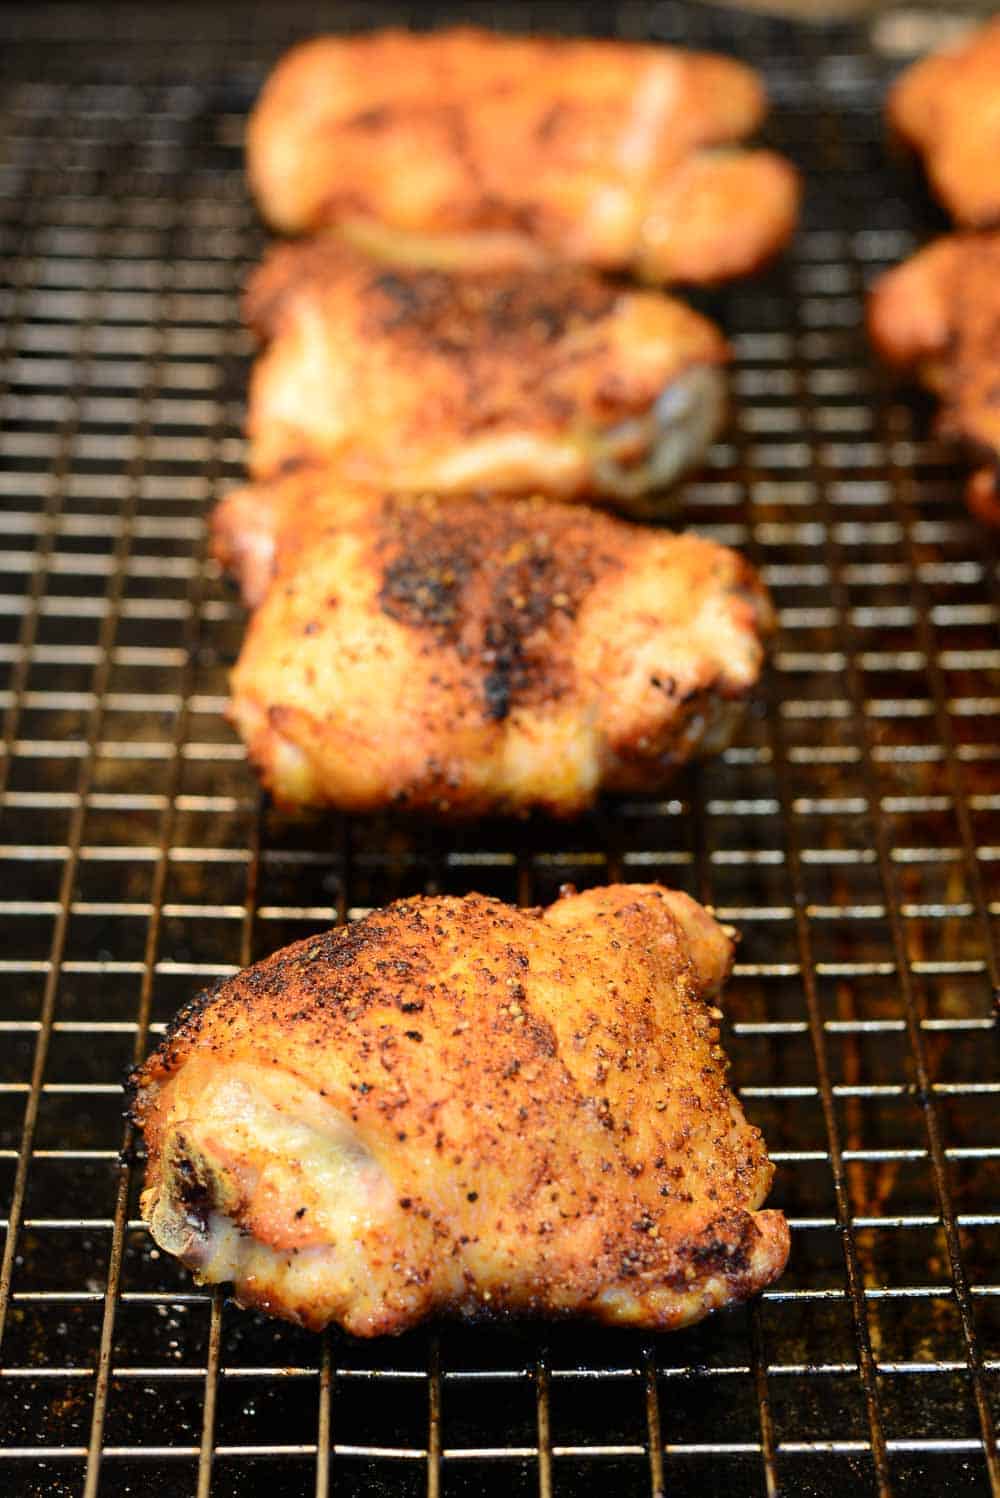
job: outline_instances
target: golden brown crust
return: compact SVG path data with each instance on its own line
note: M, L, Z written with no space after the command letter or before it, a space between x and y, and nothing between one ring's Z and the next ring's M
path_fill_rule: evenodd
M786 159L773 151L717 148L693 152L651 189L635 262L636 273L643 279L660 284L713 285L764 269L793 237L798 219L800 194L797 174Z
M888 118L896 133L923 156L932 187L950 213L963 226L985 228L1000 222L1000 16L958 43L924 59L905 70L889 93Z
M712 371L727 358L727 344L714 326L682 303L659 294L618 288L586 271L562 267L540 272L467 274L390 267L367 260L329 235L275 249L250 279L244 302L245 317L266 345L252 375L248 423L251 472L267 478L304 461L334 466L346 481L400 490L546 492L566 497L636 488L639 465L647 464L649 483L664 481L699 460L715 425L680 399L693 371ZM673 475L655 464L660 443L674 442Z
M886 273L875 286L869 304L869 327L874 344L887 360L913 370L942 403L937 425L943 436L961 438L990 463L971 478L967 497L972 510L994 525L1000 520L995 472L1000 461L1000 231L947 235L924 248L905 263Z
M239 491L222 504L215 522L217 556L240 570L250 601L258 604L232 679L232 715L265 782L280 801L370 810L390 805L454 816L542 809L557 815L576 815L603 789L657 789L693 754L723 747L736 709L758 679L771 610L753 569L734 552L696 537L653 532L582 507L532 499L497 504L477 497L381 496L344 490L323 474L303 472L276 485Z
M757 1213L773 1175L759 1131L748 1125L729 1087L710 998L731 963L731 938L689 897L651 886L614 886L565 897L549 910L516 910L484 897L411 899L278 953L190 1005L134 1079L133 1117L145 1131L149 1162L143 1208L161 1242L211 1280L235 1277L237 1298L317 1329L333 1319L360 1336L399 1331L430 1313L577 1315L664 1329L697 1320L713 1307L748 1296L779 1275L788 1253L788 1230L780 1212Z
M769 172L741 176L725 166L722 181L700 193L714 203L711 235L698 231L703 254L695 256L680 235L660 235L656 220L667 211L673 182L702 149L738 140L756 128L766 108L761 84L753 71L724 57L615 42L502 36L468 27L420 35L392 30L347 37L321 37L293 49L271 74L250 120L247 141L248 173L263 213L283 233L307 233L334 223L387 251L435 264L523 268L551 258L610 268L636 267L660 282L690 272L698 281L747 272L775 252L790 234L799 189L790 165L771 156ZM752 223L742 257L734 250Z

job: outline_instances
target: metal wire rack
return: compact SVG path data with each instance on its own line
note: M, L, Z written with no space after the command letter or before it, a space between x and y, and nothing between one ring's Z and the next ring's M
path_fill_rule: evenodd
M204 553L206 507L241 470L241 401L248 348L237 319L237 288L262 241L241 180L241 119L264 71L286 42L331 20L293 3L279 8L41 6L0 15L0 547L2 1032L0 1086L6 1241L0 1272L0 1490L21 1495L460 1494L974 1494L1000 1491L994 1424L1000 1391L1000 1086L992 1043L1000 899L1000 667L997 550L964 512L956 456L929 438L928 406L885 383L864 344L863 285L939 225L914 176L886 158L878 109L889 67L852 28L810 30L677 4L463 11L499 23L638 34L733 49L765 69L776 104L770 133L808 172L806 220L790 257L769 276L712 302L736 344L734 426L686 497L685 522L750 552L781 610L768 692L732 749L658 799L634 800L567 828L494 824L448 832L375 823L285 821L261 802L221 711L242 615ZM138 1179L121 1116L121 1076L192 989L308 931L413 890L477 888L531 902L606 878L664 879L708 899L744 932L724 1037L742 1094L780 1165L775 1196L794 1228L789 1273L757 1303L664 1339L575 1327L437 1328L374 1346L306 1335L237 1311L158 1255L137 1218ZM404 18L403 12L337 7L340 26Z

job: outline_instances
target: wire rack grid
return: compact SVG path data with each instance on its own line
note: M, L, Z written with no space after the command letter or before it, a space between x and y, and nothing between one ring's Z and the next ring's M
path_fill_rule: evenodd
M866 348L861 321L865 282L939 226L914 176L885 155L878 109L889 68L851 28L810 31L681 4L475 12L483 20L722 45L764 68L776 103L770 134L808 173L806 219L790 256L766 278L708 301L734 338L734 424L685 498L684 522L751 553L773 591L781 622L766 691L732 748L660 797L617 803L570 827L492 823L451 831L373 822L283 820L261 801L221 710L243 616L205 554L207 506L241 471L241 402L249 347L238 323L238 285L263 243L240 177L242 117L264 72L286 42L330 19L292 4L275 9L35 7L0 18L0 671L1 1118L6 1238L0 1269L0 1490L32 1495L477 1494L957 1494L1000 1492L994 1425L1000 1393L1000 1136L993 1000L1000 987L1000 664L996 544L964 514L956 455L931 439L927 403L885 383ZM658 878L706 898L744 933L723 1037L745 1105L765 1131L779 1169L774 1199L791 1217L794 1247L787 1276L755 1303L664 1339L570 1326L434 1327L385 1344L313 1337L238 1311L159 1255L138 1219L139 1176L122 1119L121 1077L192 990L294 938L409 892L477 888L521 901L548 901L560 885ZM337 10L339 25L407 17L368 8Z

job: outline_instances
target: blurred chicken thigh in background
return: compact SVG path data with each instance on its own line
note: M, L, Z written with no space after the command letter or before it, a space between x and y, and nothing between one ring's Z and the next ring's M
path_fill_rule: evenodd
M289 51L267 81L247 128L247 162L251 185L265 219L279 232L300 235L333 225L368 250L414 266L479 269L522 268L559 260L610 270L628 270L652 282L713 282L751 272L772 257L792 235L798 208L798 177L790 164L770 151L744 151L731 145L757 128L767 110L762 84L752 69L722 56L610 41L505 36L469 27L421 34L397 30L315 39Z
M891 129L922 155L932 189L955 220L962 226L983 228L1000 225L1000 16L956 43L917 62L905 71L890 90L887 111Z
M304 461L329 464L348 482L391 489L596 496L633 510L665 508L664 489L701 460L724 419L726 343L717 328L682 303L659 292L616 287L587 271L573 268L477 274L400 269L374 263L329 236L276 248L250 279L244 305L247 320L265 344L251 376L248 424L251 472L266 478Z
M967 494L972 511L993 524L1000 524L997 476L1000 459L1000 231L946 235L917 252L911 259L885 273L875 285L869 302L868 319L872 340L884 358L904 368L912 369L942 403L937 427L943 436L962 438L985 463L970 478Z

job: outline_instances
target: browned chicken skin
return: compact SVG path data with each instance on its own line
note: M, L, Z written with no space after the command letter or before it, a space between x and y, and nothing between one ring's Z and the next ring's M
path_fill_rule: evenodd
M133 1117L146 1133L149 1169L141 1206L156 1241L210 1283L233 1281L238 1301L318 1330L332 1321L361 1337L398 1332L433 1314L589 1316L604 1322L663 1329L684 1326L771 1283L783 1269L790 1244L783 1214L759 1210L773 1177L760 1132L748 1124L728 1082L711 1000L729 972L733 942L708 913L686 896L654 886L616 886L566 896L549 909L515 909L478 895L411 899L285 949L193 1002L134 1078Z
M798 178L788 162L770 152L719 149L755 130L766 109L761 83L750 69L720 56L614 42L514 37L463 27L423 35L393 30L353 36L319 38L294 48L271 74L250 121L247 140L248 173L263 214L278 231L297 235L333 225L366 250L413 265L489 269L530 267L552 259L635 272L648 280L710 282L752 271L781 248L793 231L798 202Z
M905 71L890 92L888 110L890 124L898 135L923 155L931 187L958 223L970 227L989 227L1000 224L1000 16L954 45L924 59Z
M282 803L369 811L392 805L454 816L542 809L556 815L576 815L605 789L658 789L690 756L724 748L740 706L759 676L771 609L753 569L734 552L701 538L654 532L586 508L549 501L389 496L344 490L326 474L304 471L277 484L238 491L220 506L215 523L216 554L239 575L254 613L232 681L231 715L268 787Z
M1000 461L1000 231L945 236L916 253L910 260L886 273L874 287L869 306L869 327L874 344L889 362L916 370L922 382L941 399L938 427L943 435L962 438L991 460L970 479L967 501L976 514L994 524L1000 524L997 472Z
M656 292L615 287L587 271L573 268L480 274L385 268L327 236L275 249L248 282L245 316L266 345L251 378L248 425L251 470L256 477L270 477L300 461L333 465L345 481L398 491L544 493L565 497L604 495L629 508L664 503L647 498L700 460L723 420L725 342L716 327L680 302Z

